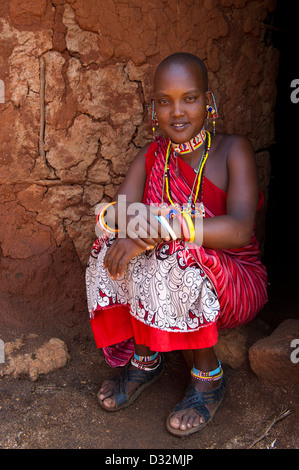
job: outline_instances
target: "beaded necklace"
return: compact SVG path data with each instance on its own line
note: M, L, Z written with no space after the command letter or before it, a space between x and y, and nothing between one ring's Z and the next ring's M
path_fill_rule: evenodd
M198 196L199 190L201 186L203 169L209 154L211 143L211 136L209 132L205 130L205 145L199 165L197 171L195 171L196 175L193 185L191 193L188 199L187 210L183 210L188 213L191 213L191 209L192 205L194 206ZM163 177L162 196L162 204L163 206L164 191L166 186L166 191L168 199L173 207L177 209L179 208L178 205L173 202L170 194L170 176L169 163L171 152L171 148L172 144L170 140L167 148L165 164ZM202 203L201 206L196 213L195 207L193 213L194 217L199 216L204 217L204 208ZM196 181L197 179L197 186L193 205L192 203L192 197Z
M189 153L195 150L201 146L205 141L206 133L205 128L203 128L198 135L197 135L189 141L185 143L177 144L172 142L171 145L172 148L177 155L184 155Z

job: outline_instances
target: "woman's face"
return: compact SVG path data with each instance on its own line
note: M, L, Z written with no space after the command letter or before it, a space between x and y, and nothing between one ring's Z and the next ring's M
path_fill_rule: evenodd
M155 108L160 130L164 133L175 143L181 143L189 141L199 133L204 125L206 117L206 106L208 97L210 92L206 92L204 79L198 68L192 64L184 64L174 63L163 67L163 68L157 72L155 79Z

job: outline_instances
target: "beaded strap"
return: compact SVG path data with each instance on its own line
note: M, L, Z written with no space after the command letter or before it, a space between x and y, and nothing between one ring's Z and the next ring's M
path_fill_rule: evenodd
M202 172L209 154L211 143L211 137L210 133L206 130L206 135L207 137L205 141L206 143L198 169L196 173L197 177L195 178L191 194L189 199L190 205L192 202L192 197L195 183L197 179L197 187L195 196L194 203L196 202L201 184ZM171 142L170 140L167 149L165 163L163 180L162 193L162 197L161 201L163 205L164 191L164 187L166 187L166 191L168 199L172 206L174 206L174 203L171 198L170 193L169 169L169 162L171 151Z
M223 374L223 369L222 369L220 361L218 359L219 367L211 371L205 372L197 369L193 366L191 373L192 377L196 378L197 380L206 381L213 381L217 380L221 378Z
M160 357L158 353L158 352L150 356L143 356L137 355L134 351L134 354L131 360L131 364L136 367L142 370L149 371L154 370L160 363ZM156 367L152 367L155 365L156 363Z

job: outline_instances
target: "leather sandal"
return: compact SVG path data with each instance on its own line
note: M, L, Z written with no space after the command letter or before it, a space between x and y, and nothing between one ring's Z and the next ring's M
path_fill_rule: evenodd
M222 376L220 384L218 387L212 390L204 392L197 392L192 381L191 380L187 389L185 398L178 403L167 418L166 427L171 434L178 436L187 436L200 430L206 426L211 421L217 410L225 394L226 386L225 378ZM204 423L202 423L197 426L183 430L173 428L170 424L170 420L172 416L180 411L193 408L198 414L204 418ZM213 403L218 403L211 414L206 406Z
M107 380L114 382L114 395L116 402L116 406L111 408L105 406L102 399L101 401L98 393L98 400L101 407L107 411L112 412L118 411L128 406L133 403L142 391L158 379L164 370L164 358L160 353L160 363L156 368L150 371L145 371L137 368L135 369L129 369L130 362L127 364L119 375ZM130 381L139 383L140 385L128 396L128 383Z

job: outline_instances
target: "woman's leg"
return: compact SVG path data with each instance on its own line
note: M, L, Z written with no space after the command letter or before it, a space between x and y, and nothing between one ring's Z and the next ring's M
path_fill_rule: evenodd
M114 395L114 382L108 379L108 380L104 381L99 391L98 397L103 403L106 408L114 408L116 405L116 401ZM152 351L144 345L135 345L135 351L136 355L141 356L151 356L156 353ZM141 384L133 381L128 381L128 396ZM135 369L136 367L130 363L129 369ZM157 365L155 364L152 366L148 366L153 368Z
M204 422L203 417L198 414L196 410L192 409L188 409L186 410L180 411L171 416L169 423L171 427L175 429L186 430L195 427ZM197 369L204 372L208 372L218 368L219 364L213 348L193 350L194 366ZM197 379L191 375L191 379L197 392L204 392L212 390L219 386L220 380L208 381L202 381ZM217 404L215 403L208 405L206 405L211 414L217 405ZM191 358L190 353L186 357Z

